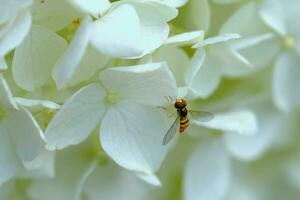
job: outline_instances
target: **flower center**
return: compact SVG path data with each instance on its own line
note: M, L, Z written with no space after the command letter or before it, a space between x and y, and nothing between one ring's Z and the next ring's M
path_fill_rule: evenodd
M0 107L0 122L6 115L6 111Z
M283 39L283 44L285 48L290 49L294 49L296 45L296 43L294 37L290 36L285 36Z
M105 98L105 102L108 104L113 105L117 104L121 99L119 95L115 92L109 92Z

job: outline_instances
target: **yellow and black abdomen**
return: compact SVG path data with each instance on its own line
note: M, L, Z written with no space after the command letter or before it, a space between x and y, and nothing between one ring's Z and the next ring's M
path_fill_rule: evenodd
M189 126L189 121L187 117L188 116L181 116L180 119L180 125L179 132L182 133L186 130L185 129Z

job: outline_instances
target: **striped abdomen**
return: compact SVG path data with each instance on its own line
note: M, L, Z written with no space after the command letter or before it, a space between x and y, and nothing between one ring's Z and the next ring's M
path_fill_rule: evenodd
M189 121L187 117L188 116L182 116L184 117L180 117L180 125L179 132L182 133L186 130L185 129L189 126Z

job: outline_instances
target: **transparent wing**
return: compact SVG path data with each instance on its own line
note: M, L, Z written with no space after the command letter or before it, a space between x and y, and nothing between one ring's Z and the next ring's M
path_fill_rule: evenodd
M189 111L189 112L194 120L202 122L206 122L211 120L215 117L214 116L212 113L203 111L196 111L193 110Z
M163 139L162 144L164 145L168 144L171 139L175 136L179 129L180 121L180 119L179 114L171 126L168 130Z

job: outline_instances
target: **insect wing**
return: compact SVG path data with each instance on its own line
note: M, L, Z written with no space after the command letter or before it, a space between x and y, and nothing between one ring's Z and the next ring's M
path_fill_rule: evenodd
M164 145L168 144L171 139L175 136L178 131L180 122L179 120L180 118L178 115L177 117L171 126L168 130L163 139L162 144Z
M203 111L192 111L194 110L190 111L189 112L194 120L202 122L206 122L211 120L215 117L214 116L212 113Z

